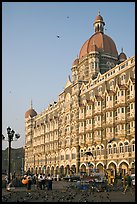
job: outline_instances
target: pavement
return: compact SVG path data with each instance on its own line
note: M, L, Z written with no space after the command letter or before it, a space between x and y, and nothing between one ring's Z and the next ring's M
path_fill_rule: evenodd
M74 187L75 186L75 182L57 181L53 181L52 190L46 190L48 189L43 190L39 190L35 188L35 185L32 185L31 191L28 194L25 187L17 187L10 190L10 192L6 191L6 189L2 187L2 202L135 202L135 190L132 190L132 192L128 191L124 195L121 191L113 192L115 191L109 192L95 192L87 190L81 190Z

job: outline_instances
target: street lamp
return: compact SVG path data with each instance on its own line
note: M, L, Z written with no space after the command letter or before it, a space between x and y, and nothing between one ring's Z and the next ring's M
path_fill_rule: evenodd
M9 142L8 157L8 185L10 182L10 172L11 164L10 166L11 160L11 143L14 139L14 134L16 139L16 140L20 138L20 135L19 134L15 134L15 132L13 129L12 131L10 127L8 127L7 130L8 140L7 141ZM5 137L2 133L2 139L5 140Z

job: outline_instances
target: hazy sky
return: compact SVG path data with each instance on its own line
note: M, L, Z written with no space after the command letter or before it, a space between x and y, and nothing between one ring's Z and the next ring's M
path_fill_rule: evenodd
M122 47L128 58L135 54L135 2L17 2L3 2L2 5L2 132L7 138L7 127L9 126L21 135L20 140L12 142L12 147L17 148L22 147L25 143L25 112L30 108L31 100L32 99L34 109L39 113L47 108L48 104L57 101L58 96L63 90L69 74L71 78L71 67L81 48L84 43L94 32L93 24L99 10L105 22L105 34L111 37L115 43L119 54ZM2 148L4 149L8 146L8 142L4 141L2 143ZM58 34L61 38L56 38Z

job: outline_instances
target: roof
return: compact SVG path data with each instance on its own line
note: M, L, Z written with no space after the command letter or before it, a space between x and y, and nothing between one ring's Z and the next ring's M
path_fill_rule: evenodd
M30 117L28 116L33 117L37 115L37 112L33 109L32 108L28 110L25 114L25 118L26 118Z
M101 32L97 32L95 33L85 42L80 50L79 57L80 58L84 57L85 56L91 52L94 51L98 51L99 53L108 54L111 56L118 57L118 54L116 46L114 42L111 38L112 37L110 37L105 34Z

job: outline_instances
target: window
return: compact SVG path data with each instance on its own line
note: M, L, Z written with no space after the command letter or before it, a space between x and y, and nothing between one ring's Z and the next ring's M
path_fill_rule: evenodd
M124 91L122 89L121 94L122 97L124 95Z
M83 150L81 150L81 157L83 157Z
M101 148L97 147L97 155L100 155L100 149Z
M110 144L108 147L108 154L112 154L112 149Z
M114 81L111 81L110 84L110 86L114 85Z
M121 78L121 80L124 80L125 79L125 75L122 75Z
M123 153L124 152L124 148L122 143L120 143L120 153Z
M132 144L132 150L134 153L135 149L135 141L133 141Z
M124 113L124 107L121 108L121 113Z
M117 153L117 148L115 143L113 146L113 152L114 154Z
M101 145L101 155L104 155L104 146Z
M74 153L72 153L72 159L75 159L76 158L76 154Z
M61 160L64 160L64 155L61 155Z
M125 152L128 152L128 142L125 142Z
M69 160L69 154L66 154L66 160Z

